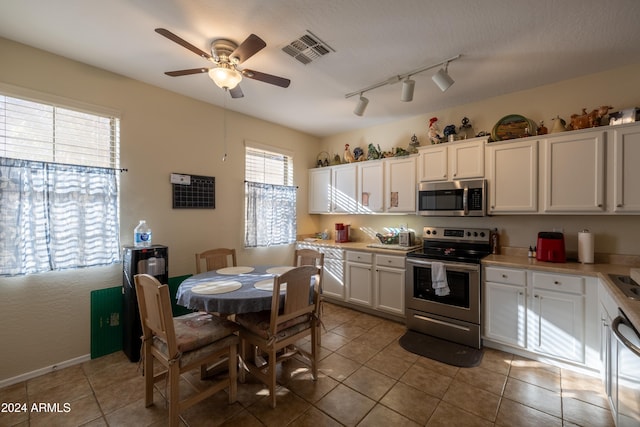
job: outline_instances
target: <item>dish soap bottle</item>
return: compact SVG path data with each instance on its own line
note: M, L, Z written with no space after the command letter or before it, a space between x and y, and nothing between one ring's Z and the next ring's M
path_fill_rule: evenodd
M134 230L134 247L150 247L152 240L152 233L151 228L147 225L145 220L140 220L139 224Z

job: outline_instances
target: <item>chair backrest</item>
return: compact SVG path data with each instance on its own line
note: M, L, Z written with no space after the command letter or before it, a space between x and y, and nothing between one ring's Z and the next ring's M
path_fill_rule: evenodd
M144 340L152 340L154 335L162 339L167 343L169 356L177 354L177 347L170 298L169 289L166 284L162 284L154 277L148 274L139 274L134 276L137 297Z
M324 253L311 249L296 249L294 255L294 260L293 265L297 267L298 266L310 265L312 266L323 267L324 263Z
M219 248L209 250L196 254L196 274L203 272L201 269L201 262L204 258L206 267L205 271L209 271L230 266L228 262L228 258L231 257L231 266L237 266L236 255L235 249Z
M270 333L275 336L279 325L289 320L305 314L310 314L314 312L318 315L321 273L321 269L315 266L300 266L274 278L274 284L270 324ZM286 283L284 307L280 305L280 286ZM313 298L309 299L311 282L315 276L315 281L313 289Z

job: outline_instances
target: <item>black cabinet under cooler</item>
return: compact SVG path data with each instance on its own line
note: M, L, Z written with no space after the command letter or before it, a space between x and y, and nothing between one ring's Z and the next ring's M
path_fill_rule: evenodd
M149 247L142 247L124 246L123 251L123 350L132 363L140 360L140 352L142 331L134 280L135 274L149 274L157 278L162 285L168 283L168 247L160 245L153 245Z

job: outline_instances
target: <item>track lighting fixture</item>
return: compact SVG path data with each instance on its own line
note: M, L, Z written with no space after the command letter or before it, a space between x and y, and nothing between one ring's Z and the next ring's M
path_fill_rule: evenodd
M367 98L363 96L364 92L360 94L359 100L354 110L354 114L358 116L362 116L364 113L369 102Z
M439 69L437 73L432 76L432 79L440 89L443 92L447 90L455 81L449 76L448 71L448 62L446 62L444 69Z
M411 80L409 76L407 76L407 77L403 82L402 86L401 101L404 102L409 102L413 100L413 96L415 84L415 80Z
M449 76L447 71L449 63L461 57L460 54L437 63L417 69L401 75L394 76L388 79L351 93L346 94L344 98L349 98L360 94L358 103L354 111L355 115L362 116L368 104L369 100L363 96L365 92L387 85L403 81L401 97L401 101L406 102L412 102L415 85L415 81L409 78L414 75L436 67L444 65L444 68L439 70L432 78L434 82L443 92L449 88L455 81Z

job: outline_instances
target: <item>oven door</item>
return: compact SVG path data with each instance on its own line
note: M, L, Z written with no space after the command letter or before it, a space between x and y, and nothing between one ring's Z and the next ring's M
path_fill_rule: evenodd
M408 257L406 263L407 267L406 276L406 304L407 308L476 324L480 324L480 265L452 262L444 262L450 294L446 296L438 296L433 288L432 277L431 260Z

